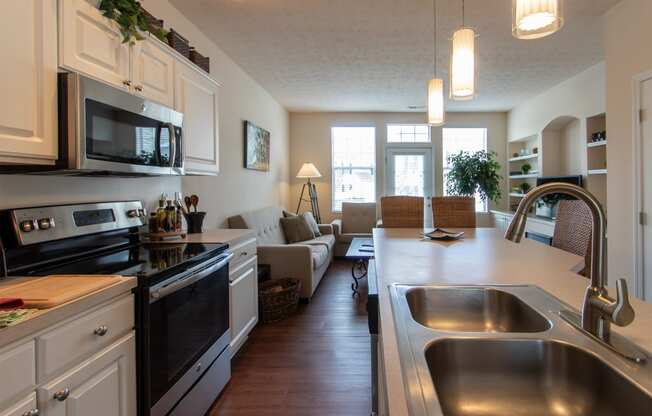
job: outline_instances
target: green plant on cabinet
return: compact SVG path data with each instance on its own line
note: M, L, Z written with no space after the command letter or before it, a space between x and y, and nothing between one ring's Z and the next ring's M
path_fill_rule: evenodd
M121 33L123 37L123 43L135 44L135 42L144 39L138 30L147 31L153 34L164 42L167 34L166 30L149 24L146 18L144 10L139 2L135 0L101 0L99 7L100 10L105 17L115 21L119 25Z

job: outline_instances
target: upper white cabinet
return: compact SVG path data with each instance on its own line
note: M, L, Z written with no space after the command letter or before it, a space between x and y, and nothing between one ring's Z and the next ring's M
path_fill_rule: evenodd
M57 29L56 0L22 0L2 2L2 13L3 23L0 27L0 38L4 39L0 48L3 63L0 67L0 87L3 99L0 105L0 163L53 164L58 155L57 140Z
M183 114L185 165L186 172L193 174L217 174L219 170L219 124L218 99L219 85L213 80L202 73L194 67L181 61L175 61L175 109Z
M116 23L104 17L98 9L87 0L66 0L59 2L59 62L62 67L83 73L127 90L130 88L130 46L122 42L122 37Z
M148 99L159 102L169 107L173 107L174 103L174 59L170 53L165 50L166 46L152 39L147 39L137 43L132 48L132 87L136 94L140 95Z

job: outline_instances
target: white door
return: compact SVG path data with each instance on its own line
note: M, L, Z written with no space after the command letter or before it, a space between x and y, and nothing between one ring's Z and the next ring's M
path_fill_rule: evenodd
M643 245L643 254L644 298L647 302L652 302L652 78L642 83L641 92L641 141L642 156L641 154L642 168L641 182L643 193L642 198L642 211L647 215L647 221L643 221L642 227Z
M385 195L410 196L419 196L424 197L424 208L425 220L424 225L429 228L432 224L431 198L433 193L433 173L432 148L418 148L388 147L386 150L386 176Z
M0 104L0 161L21 163L53 164L57 156L57 8L57 0L22 0L2 2L2 14L3 22L0 26L0 38L4 40L0 46L0 55L3 63L0 67L0 89L3 98Z
M77 71L127 90L130 84L130 47L122 41L122 36L116 23L104 17L98 9L85 0L66 0L59 2L60 11L59 34L59 62L62 67Z
M133 332L91 358L69 372L48 384L38 389L38 396L39 408L43 410L43 414L49 416L79 416L83 415L102 416L136 416L136 388L135 337Z
M175 109L184 114L183 126L184 134L185 168L187 173L204 174L215 174L219 172L219 141L218 84L206 76L200 73L198 69L177 61L175 65Z
M135 93L151 100L156 101L169 107L173 107L174 103L174 58L165 49L165 45L159 45L157 41L149 39L142 41L133 46L132 51L133 72L132 77L133 88Z

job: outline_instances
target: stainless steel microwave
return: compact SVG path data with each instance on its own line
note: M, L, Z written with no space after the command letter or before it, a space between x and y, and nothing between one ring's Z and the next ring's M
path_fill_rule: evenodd
M56 166L60 174L79 175L155 176L164 175L184 175L183 137L183 114L162 105L131 94L93 79L74 73L60 73L59 78L59 159Z

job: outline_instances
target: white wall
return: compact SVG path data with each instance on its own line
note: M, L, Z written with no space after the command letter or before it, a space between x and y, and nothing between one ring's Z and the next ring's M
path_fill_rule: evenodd
M509 140L514 140L538 134L551 122L563 116L569 116L582 120L588 117L605 112L605 63L600 63L550 89L545 92L518 105L508 113L507 128Z
M376 127L376 163L377 167L376 190L377 198L383 194L385 180L384 175L384 145L386 141L386 125L393 123L425 123L425 115L421 113L357 113L291 113L290 118L290 141L292 150L290 164L291 183L290 200L291 209L295 210L303 182L304 181L294 178L303 162L313 162L324 176L316 181L321 212L323 221L329 221L337 217L337 213L332 212L331 137L331 127L338 124L357 123L368 123ZM486 127L488 131L488 149L498 152L498 159L503 167L502 177L506 177L506 113L448 113L446 127ZM441 151L441 128L432 129L433 147L435 194L440 194L443 180L440 173L442 168ZM507 206L505 197L497 207L503 209ZM504 183L501 189L506 189Z
M632 83L633 77L643 72L652 70L652 49L649 42L652 37L652 0L624 0L606 14L605 45L606 51L606 86L608 153L607 157L609 173L607 179L608 188L609 234L608 248L609 252L609 272L611 279L623 277L627 278L633 292L635 271L634 264L634 237L633 233L635 217L634 210L633 167L633 129L634 125Z
M166 0L146 0L143 4L146 9L158 17L164 19L166 27L173 27L190 40L202 54L208 55L211 60L211 75L223 84L220 93L220 174L216 177L157 178L134 179L46 177L42 176L16 176L0 175L0 208L55 203L109 200L142 199L151 208L155 206L162 191L170 194L183 189L184 194L197 193L201 196L200 208L208 212L205 229L222 225L226 216L259 207L275 204L285 205L288 195L289 138L288 130L289 118L287 111L200 31ZM244 120L250 120L271 132L271 171L267 173L244 170L243 165L243 137L242 124Z

